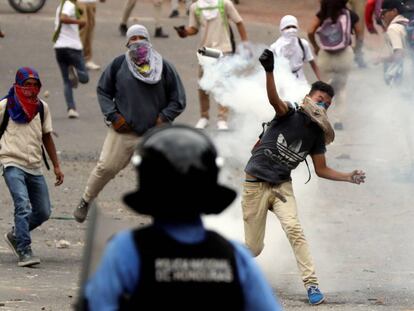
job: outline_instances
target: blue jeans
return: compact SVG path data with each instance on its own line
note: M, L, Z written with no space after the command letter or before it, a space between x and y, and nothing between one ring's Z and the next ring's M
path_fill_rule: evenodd
M60 68L61 74L63 79L64 87L64 94L68 110L71 109L76 109L76 105L73 96L73 92L71 83L69 79L69 66L73 66L76 71L78 76L79 82L84 84L89 81L89 77L87 69L86 69L83 55L82 50L77 50L69 48L56 48L55 51L57 61Z
M4 178L13 200L15 209L14 215L15 225L15 234L18 251L24 251L30 246L31 242L30 231L36 228L49 219L51 212L51 207L47 185L43 175L38 176L29 174L17 167L10 166L4 169Z

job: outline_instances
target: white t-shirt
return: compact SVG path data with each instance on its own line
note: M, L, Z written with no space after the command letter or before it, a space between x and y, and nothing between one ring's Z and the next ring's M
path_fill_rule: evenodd
M94 0L79 0L76 2L81 3L95 3L98 1Z
M62 24L61 30L58 38L55 44L54 43L54 48L70 48L78 50L82 50L83 48L80 38L79 31L79 26L76 24ZM74 19L76 19L76 8L75 4L68 0L64 2L62 14ZM60 8L60 4L56 10L55 25L55 29L57 29L59 23L60 15L59 17Z
M300 45L298 39L294 39L293 45L287 45L283 38L279 38L277 41L272 44L270 48L276 56L281 56L287 58L289 61L292 72L299 70L303 66L305 62L309 62L314 59L313 54L310 48L308 41L304 39L300 39L303 46L303 51Z

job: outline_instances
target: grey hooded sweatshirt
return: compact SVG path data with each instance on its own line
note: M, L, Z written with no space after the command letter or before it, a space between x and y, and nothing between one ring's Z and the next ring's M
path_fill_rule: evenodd
M129 69L124 54L115 58L107 67L103 73L98 83L97 90L98 101L102 111L107 121L111 122L116 119L116 113L121 114L135 133L141 136L149 129L155 126L158 115L166 122L172 122L184 109L186 105L186 100L184 87L178 74L173 65L163 59L163 69L160 82L153 84L148 84L139 80L133 76Z

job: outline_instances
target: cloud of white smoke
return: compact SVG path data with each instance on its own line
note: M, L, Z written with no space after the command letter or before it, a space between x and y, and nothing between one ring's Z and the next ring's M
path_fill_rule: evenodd
M368 263L370 269L378 273L375 277L387 277L381 265L385 265L387 256L392 257L397 250L389 242L399 240L398 245L409 245L406 236L393 229L392 223L385 224L384 218L391 217L407 230L411 230L404 219L387 207L397 206L402 215L414 215L410 209L411 201L405 192L414 180L413 147L413 127L410 120L413 112L411 88L397 87L392 88L384 84L381 67L370 66L370 54L366 53L369 68L362 70L353 69L347 87L346 109L343 119L345 130L337 132L336 142L327 151L328 165L340 171L349 172L355 169L364 169L367 173L367 184L359 186L320 179L312 172L313 179L304 187L308 172L305 165L300 165L292 174L294 188L297 200L300 218L315 261L319 276L331 290L351 289L363 285L365 278L358 282L352 275L340 271L363 271ZM200 83L217 101L231 108L230 121L231 132L225 133L210 131L221 153L227 160L221 177L222 181L238 190L239 197L222 215L205 217L206 224L229 237L243 242L243 223L240 200L244 168L250 156L250 151L261 131L261 123L272 119L275 113L267 101L265 86L265 74L257 60L264 46L255 46L252 58L247 58L243 55L236 55L204 67L205 74ZM300 276L290 247L276 217L269 212L264 251L257 259L272 284L279 284L283 274L298 274L297 282L293 286L300 286ZM290 73L285 61L277 58L275 69L276 84L282 99L299 102L309 90L309 86L297 84ZM405 80L410 83L412 74L407 61ZM348 239L360 236L358 243L353 243ZM397 264L392 268L398 272L401 268ZM408 260L401 259L400 263L408 264Z

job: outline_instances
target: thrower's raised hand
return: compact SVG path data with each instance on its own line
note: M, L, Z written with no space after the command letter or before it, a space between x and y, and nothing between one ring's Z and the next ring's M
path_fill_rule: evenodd
M259 59L260 62L264 68L266 72L273 72L274 68L274 56L272 51L268 49L265 49Z

